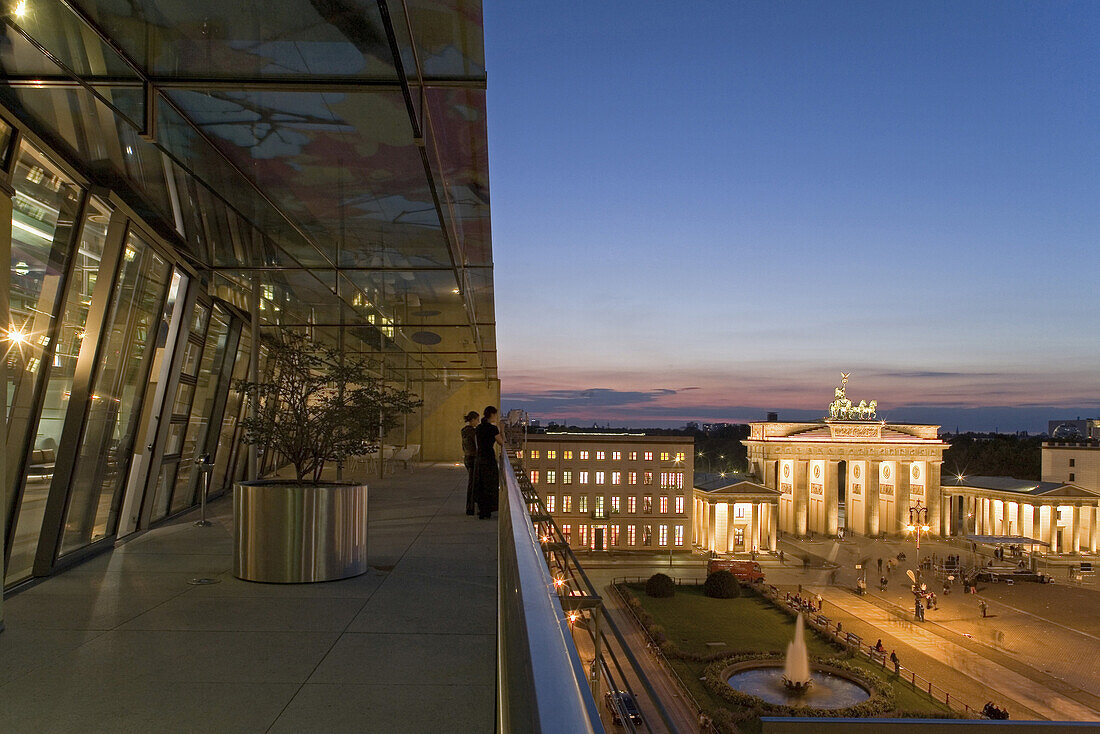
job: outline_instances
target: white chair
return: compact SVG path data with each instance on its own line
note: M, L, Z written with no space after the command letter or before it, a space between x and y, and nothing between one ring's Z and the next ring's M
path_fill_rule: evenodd
M396 452L392 458L392 462L396 463L399 461L403 463L405 469L409 470L409 462L419 453L420 445L413 444L405 447Z

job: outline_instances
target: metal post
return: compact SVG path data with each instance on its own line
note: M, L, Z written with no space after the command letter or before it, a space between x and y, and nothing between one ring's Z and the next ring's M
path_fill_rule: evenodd
M249 362L249 382L255 384L259 382L260 326L260 309L261 287L258 273L254 273L252 277L252 287L250 303L251 329L251 350ZM259 461L258 444L249 444L248 453L248 478L253 481L259 479ZM249 417L254 420L259 416L259 389L254 389L250 397L249 410Z
M599 622L602 606L598 605L592 609L594 648L594 654L591 679L591 687L593 695L598 700L599 695L600 677L601 642L600 627Z
M213 525L206 518L206 507L210 478L213 468L213 464L209 453L204 453L199 458L197 462L202 478L202 487L200 499L200 519L193 524L199 527L205 527Z

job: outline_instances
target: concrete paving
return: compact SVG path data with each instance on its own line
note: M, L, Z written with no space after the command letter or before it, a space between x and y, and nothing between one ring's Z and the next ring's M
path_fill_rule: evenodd
M477 520L464 514L466 475L462 467L436 464L369 481L370 572L354 579L310 585L274 585L243 582L232 577L231 505L225 498L210 505L213 527L193 527L193 513L5 600L6 631L0 634L0 732L73 733L77 732L233 732L434 731L492 732L495 719L496 585L496 523ZM197 577L212 577L219 583L197 587L187 583Z

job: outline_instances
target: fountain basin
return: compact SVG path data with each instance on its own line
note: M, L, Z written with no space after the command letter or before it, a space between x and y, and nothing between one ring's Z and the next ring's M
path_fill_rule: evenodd
M747 662L730 667L726 680L727 684L737 690L760 699L769 704L799 707L803 706L822 709L839 709L857 705L871 698L872 692L853 679L846 676L838 669L823 669L824 665L810 671L810 682L808 686L793 688L783 683L783 666L757 662Z

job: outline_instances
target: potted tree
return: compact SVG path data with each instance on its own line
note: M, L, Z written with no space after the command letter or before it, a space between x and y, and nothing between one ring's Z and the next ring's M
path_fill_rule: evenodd
M245 580L290 583L321 581L357 576L367 570L367 485L354 482L326 481L323 477L324 468L375 450L384 434L421 404L410 392L387 385L364 360L348 359L330 346L288 332L279 340L267 340L266 378L258 382L236 381L234 388L256 403L257 410L242 422L243 442L259 446L265 454L293 467L294 478L277 478L240 482L234 486L235 575Z

